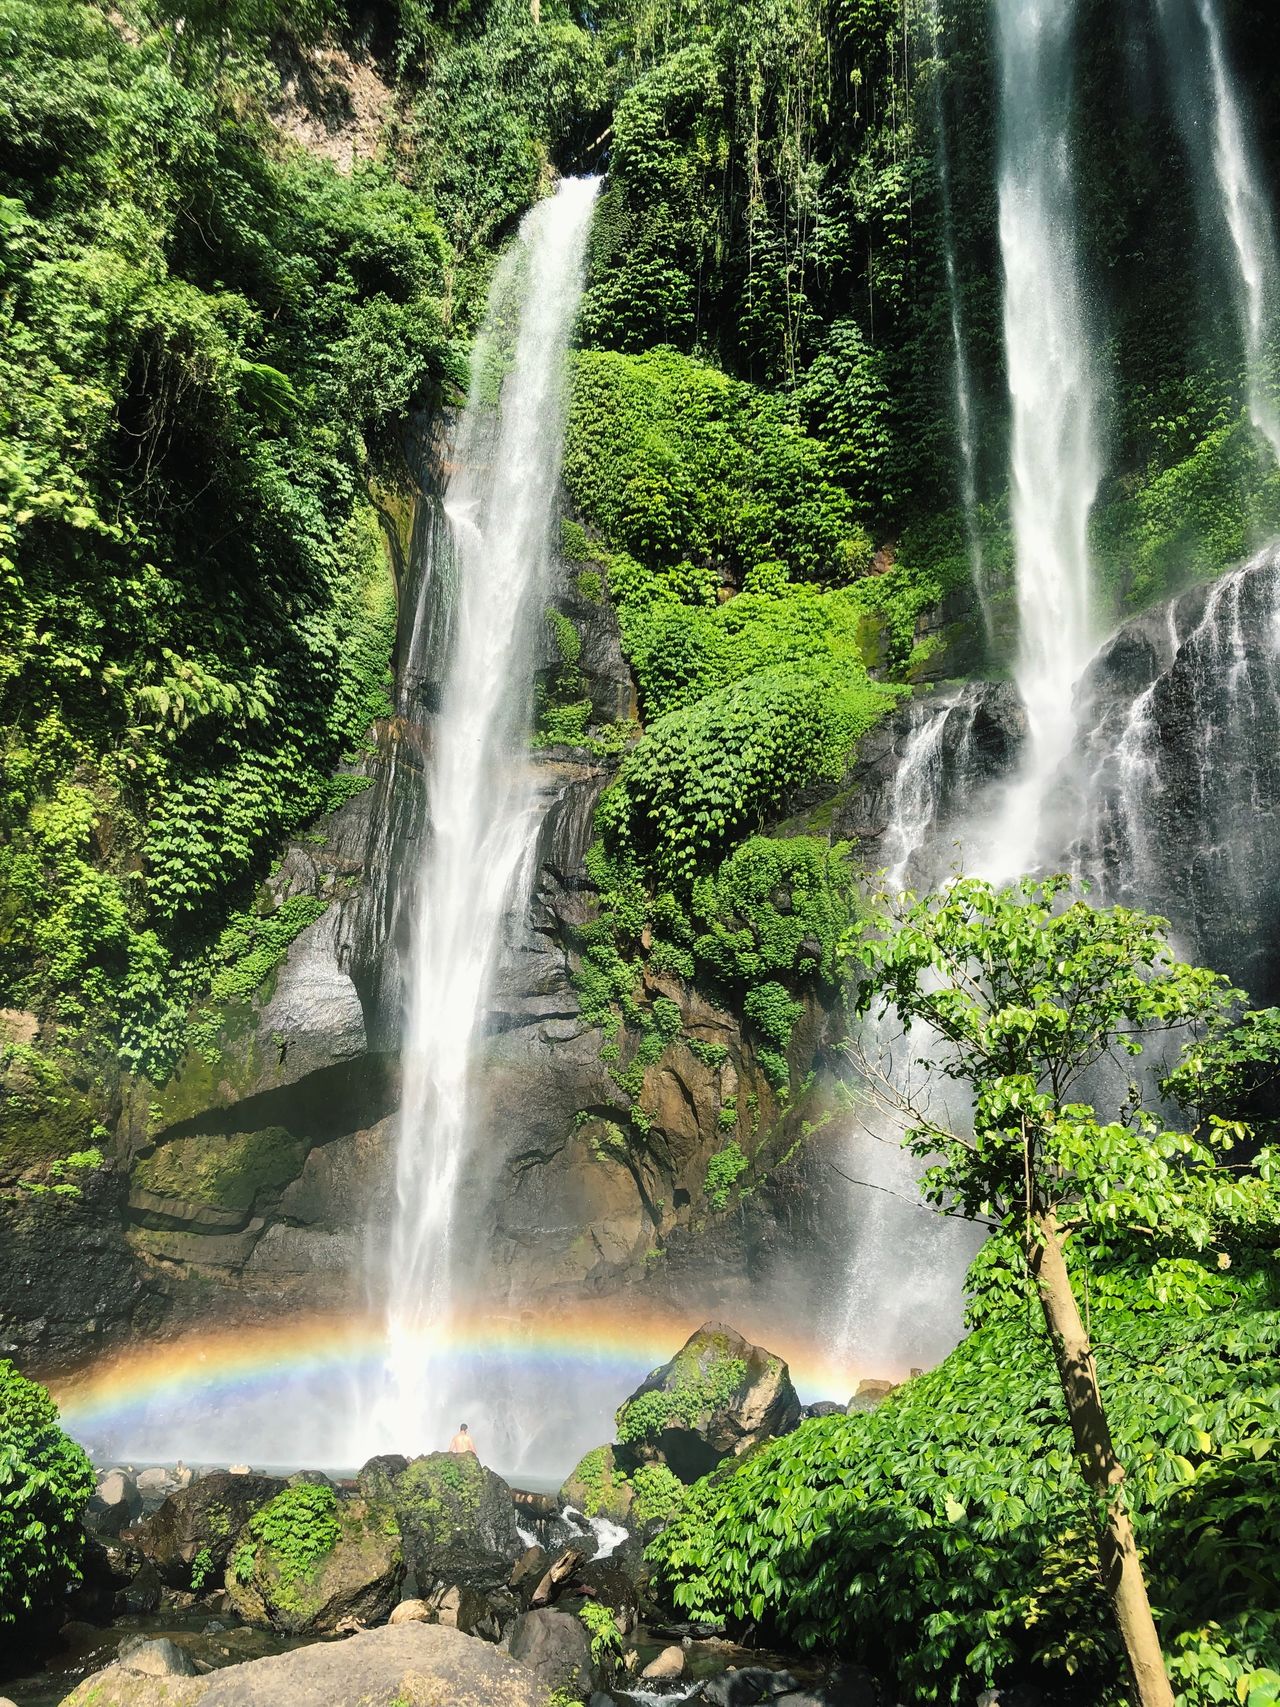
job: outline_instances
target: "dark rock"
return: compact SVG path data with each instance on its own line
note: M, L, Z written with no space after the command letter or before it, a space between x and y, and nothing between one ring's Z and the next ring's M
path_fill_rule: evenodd
M219 1470L194 1480L186 1487L168 1495L153 1515L129 1531L128 1540L153 1562L163 1581L172 1588L201 1590L218 1586L225 1571L233 1541L254 1511L271 1499L284 1485L280 1479L258 1474L234 1474Z
M300 1570L294 1555L264 1537L265 1525L247 1525L236 1537L225 1582L236 1612L249 1623L293 1634L330 1631L349 1619L370 1624L386 1619L397 1602L404 1571L404 1555L391 1507L369 1503L360 1497L336 1501L337 1535Z
M548 1691L562 1689L577 1693L585 1700L591 1686L592 1667L589 1638L583 1623L573 1615L553 1609L536 1609L521 1614L512 1627L509 1639L509 1650L512 1657L528 1667Z
M117 1602L122 1612L135 1615L154 1612L159 1607L164 1585L154 1565L149 1560L124 1588L120 1591Z
M442 1452L414 1458L398 1473L387 1468L385 1459L376 1472L361 1471L361 1485L375 1485L386 1475L389 1482L389 1496L404 1542L405 1554L421 1592L434 1581L490 1589L506 1586L514 1561L523 1550L508 1485L472 1455Z
M801 1407L784 1361L720 1323L707 1323L697 1330L669 1363L654 1371L618 1411L618 1427L626 1445L616 1451L634 1463L664 1460L681 1479L692 1483L729 1456L738 1456L767 1439L791 1431L800 1419Z
M623 1636L630 1635L636 1626L639 1606L639 1593L635 1577L624 1561L616 1554L607 1558L586 1561L575 1571L569 1592L584 1593L612 1610Z
M315 1643L284 1654L232 1665L198 1678L149 1678L116 1664L85 1678L64 1702L63 1707L225 1707L337 1707L345 1703L394 1701L402 1707L544 1707L546 1693L536 1674L486 1643L440 1626L417 1623L359 1633L342 1642Z
M455 1618L455 1627L466 1634L491 1642L500 1642L505 1630L523 1610L522 1604L512 1592L506 1589L487 1590L465 1587L460 1589Z
M881 1707L884 1697L876 1678L867 1668L854 1664L841 1663L834 1667L823 1684L821 1697L828 1707Z
M804 1407L801 1414L802 1421L834 1415L843 1414L847 1407L834 1401L817 1401Z
M371 1502L387 1504L393 1503L394 1480L408 1468L409 1459L399 1454L384 1454L370 1458L357 1474L357 1487L362 1496Z
M118 1663L126 1670L154 1677L192 1677L198 1675L198 1668L185 1650L167 1638L150 1639L143 1637L128 1637L122 1641L118 1650Z
M744 1667L712 1679L703 1685L700 1698L714 1707L756 1707L760 1703L771 1703L790 1694L802 1693L802 1686L790 1672L776 1672L764 1667Z

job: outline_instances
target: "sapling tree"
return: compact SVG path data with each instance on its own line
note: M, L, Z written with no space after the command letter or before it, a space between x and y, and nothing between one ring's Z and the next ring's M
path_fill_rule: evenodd
M1261 1083L1258 1063L1276 1050L1277 1026L1265 1016L1239 1019L1240 995L1217 973L1180 962L1169 949L1163 920L1122 908L1096 909L1070 894L1069 879L1057 878L1000 889L971 878L922 901L906 895L887 920L864 925L850 943L864 976L858 1003L863 1014L898 1015L904 1041L887 1065L851 1048L874 1095L902 1118L907 1149L923 1160L922 1195L937 1207L994 1225L1015 1240L1039 1298L1083 1477L1094 1497L1100 1570L1142 1707L1172 1707L1174 1699L1157 1635L1089 1337L1071 1277L1073 1238L1125 1232L1205 1249L1224 1223L1274 1218L1273 1166L1267 1150L1240 1168L1225 1159L1249 1133L1241 1119L1207 1111L1226 1092L1248 1095ZM1171 1055L1145 1079L1192 1110L1191 1131L1171 1130L1124 1070L1163 1040ZM926 1088L940 1076L960 1087L971 1118L959 1121ZM907 1064L926 1070L923 1092L902 1087ZM1104 1113L1082 1098L1121 1085Z

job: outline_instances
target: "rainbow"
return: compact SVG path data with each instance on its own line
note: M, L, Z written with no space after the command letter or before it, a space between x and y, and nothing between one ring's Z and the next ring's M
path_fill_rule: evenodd
M286 1315L266 1323L191 1329L174 1337L130 1345L49 1382L67 1428L84 1443L127 1442L148 1419L209 1416L256 1406L280 1413L298 1393L374 1383L383 1367L386 1353L383 1321L369 1315ZM624 1306L576 1301L551 1309L504 1314L476 1310L459 1314L423 1348L425 1353L482 1384L500 1369L508 1385L588 1378L617 1403L651 1369L668 1360L703 1318ZM787 1359L798 1390L805 1399L847 1397L860 1373L783 1324L749 1323L731 1314L736 1326Z

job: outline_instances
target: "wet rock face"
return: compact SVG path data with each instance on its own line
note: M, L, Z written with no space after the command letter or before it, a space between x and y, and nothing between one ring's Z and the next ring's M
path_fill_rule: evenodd
M695 1332L671 1361L652 1373L619 1409L616 1420L621 1446L614 1451L632 1464L663 1461L683 1480L691 1483L724 1461L799 1425L802 1409L784 1361L721 1323L706 1323Z
M1280 887L1267 876L1280 868L1280 555L1273 549L1209 586L1199 587L1122 628L1097 658L1080 690L1077 754L1063 781L1060 817L1050 837L1066 850L1072 868L1091 880L1105 898L1166 914L1183 950L1225 972L1264 1004L1280 998L1280 969L1274 949L1280 933Z

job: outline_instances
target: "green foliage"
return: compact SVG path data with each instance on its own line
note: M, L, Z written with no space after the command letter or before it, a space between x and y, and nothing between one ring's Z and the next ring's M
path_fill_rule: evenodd
M730 1197L742 1176L747 1172L750 1164L735 1139L709 1157L704 1178L704 1191L708 1206L713 1212L720 1213L727 1207Z
M81 1521L85 1506L95 1487L93 1471L85 1454L58 1426L57 1409L44 1388L20 1375L13 1363L0 1359L0 1628L20 1624L26 1617L55 1609L66 1588L77 1580L85 1541Z
M612 1608L602 1602L584 1599L577 1608L577 1614L589 1632L592 1664L598 1667L609 1667L621 1656L623 1649L622 1635L615 1618Z
M446 248L429 210L388 173L369 166L348 177L270 141L247 87L235 121L227 115L228 78L248 77L257 25L240 9L221 13L210 63L192 61L203 30L124 31L78 0L5 0L0 27L8 47L0 90L0 194L9 208L0 361L0 572L5 592L0 619L0 1001L35 1007L73 1027L111 1015L125 1063L162 1076L182 1044L182 1020L229 911L246 903L280 839L332 800L328 772L362 742L371 717L383 710L396 601L376 516L362 488L372 472L394 477L398 428L409 406L448 384L456 366L441 316Z
M630 1514L635 1522L642 1526L653 1523L668 1523L684 1509L688 1495L686 1487L665 1464L643 1464L636 1469L631 1478L634 1491Z
M237 1581L245 1584L252 1576L259 1548L269 1556L281 1585L286 1587L307 1576L317 1562L331 1552L341 1534L335 1489L325 1483L302 1483L287 1487L251 1516L247 1526L254 1545L240 1548L231 1566Z
M718 579L737 582L754 564L784 562L796 579L843 585L867 571L872 549L846 493L832 482L824 446L799 431L785 403L670 349L635 356L583 351L576 360L567 427L564 472L569 492L585 517L611 544L658 572L686 563L710 566Z
M664 1428L674 1426L694 1427L701 1418L728 1406L738 1394L746 1374L746 1363L742 1360L704 1351L692 1353L678 1361L670 1385L643 1392L620 1407L616 1416L618 1440L624 1444L658 1439Z
M465 261L480 262L476 282L483 276L483 262L548 182L551 156L580 147L604 128L605 72L595 34L562 16L535 24L527 5L501 2L484 8L480 29L446 34L419 0L402 8L401 69L426 74L408 124L414 182L439 212L452 243ZM470 292L462 307L469 318L481 304Z
M213 1572L213 1560L209 1547L202 1547L197 1552L191 1562L190 1575L190 1585L193 1592L199 1594Z
M984 1686L1020 1677L1100 1706L1129 1700L1089 1537L1091 1520L1080 1486L1057 1378L1043 1334L1030 1319L1025 1283L936 1370L902 1386L876 1411L809 1422L741 1466L690 1489L687 1507L649 1548L661 1586L685 1617L727 1620L811 1648L836 1648L870 1665L907 1700L967 1702ZM1239 1263L1220 1294L1221 1272L1213 1261L1195 1265L1218 1296L1214 1309L1194 1319L1158 1298L1159 1285L1143 1263L1092 1291L1097 1356L1167 1652L1184 1704L1248 1698L1236 1681L1273 1664L1280 1624L1274 1577L1263 1562L1280 1544L1280 1489L1274 1444L1280 1323L1267 1262Z
M806 670L784 666L761 670L748 680L710 694L689 708L656 719L623 760L618 780L602 799L596 819L609 842L630 849L659 880L686 886L770 817L782 814L790 798L803 787L840 776L854 742L894 704L893 694L868 679L864 670L850 666Z
M1176 961L1168 945L1163 921L1125 908L1093 909L1080 899L1067 901L1070 880L1058 878L1002 890L975 879L961 880L942 896L904 903L886 936L865 924L852 949L869 976L860 997L862 1009L894 1010L905 1025L920 1021L937 1041L923 1057L937 1073L966 1085L974 1097L973 1133L951 1131L928 1115L911 1113L906 1147L931 1163L922 1176L922 1192L933 1203L955 1200L965 1214L993 1220L1011 1232L1024 1231L1031 1212L1051 1213L1059 1227L1154 1229L1203 1250L1230 1219L1276 1223L1271 1154L1262 1150L1250 1168L1225 1160L1246 1131L1239 1122L1210 1116L1197 1134L1172 1131L1132 1093L1108 1120L1070 1095L1083 1075L1113 1053L1133 1060L1168 1039L1175 1048L1201 1030L1231 1028L1237 995L1220 975ZM1274 1044L1270 1029L1258 1028L1258 1040L1269 1055Z

